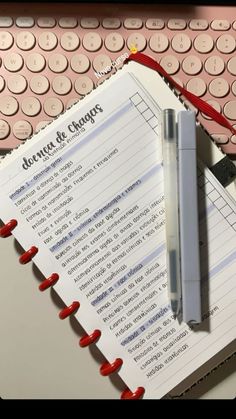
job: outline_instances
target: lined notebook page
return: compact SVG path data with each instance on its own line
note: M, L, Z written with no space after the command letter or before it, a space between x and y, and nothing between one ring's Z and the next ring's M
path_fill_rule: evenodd
M56 271L61 276L54 288L68 306L77 299L81 305L75 316L88 333L100 328L102 334L97 344L110 363L116 358L122 358L123 362L119 374L133 392L137 386L145 387L145 398L162 397L235 338L235 302L236 286L233 277L236 268L235 203L206 168L199 162L199 216L203 307L203 322L193 329L173 318L167 295L165 248L165 218L163 188L162 155L159 122L160 109L168 106L180 110L183 106L165 84L162 79L148 69L140 68L138 64L131 63L106 83L47 127L0 164L1 202L0 215L4 222L15 217L19 222L14 234L25 250L34 245L40 249L34 260L46 278Z

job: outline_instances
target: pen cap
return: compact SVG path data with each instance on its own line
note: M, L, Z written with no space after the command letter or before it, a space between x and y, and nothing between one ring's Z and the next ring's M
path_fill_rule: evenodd
M188 323L197 324L201 322L201 296L200 281L196 280L191 280L193 281L186 281L184 285L183 294L183 318L184 322Z
M164 140L170 141L172 140L176 140L176 125L175 110L173 109L165 109L163 112L163 136Z
M188 149L189 151L190 149L195 150L196 148L196 125L195 112L186 110L187 111L180 111L178 114L178 146L180 150Z

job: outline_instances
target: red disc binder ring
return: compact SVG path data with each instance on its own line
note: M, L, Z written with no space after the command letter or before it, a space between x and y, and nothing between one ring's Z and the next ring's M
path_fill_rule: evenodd
M11 231L16 227L18 223L17 220L13 219L11 220L3 226L0 229L0 237L5 238L10 236L11 235Z
M134 392L127 388L123 391L121 395L121 399L129 399L133 400L138 399L142 397L145 391L146 390L142 387L138 387Z
M59 278L59 275L56 273L52 273L50 277L44 280L43 281L39 286L39 290L42 291L43 291L54 285L55 285Z
M110 374L115 372L122 366L123 362L124 361L120 358L118 358L112 363L106 362L101 365L100 370L100 374L104 376L110 375Z
M74 301L70 306L66 307L59 312L59 318L63 320L64 319L71 315L80 308L80 303L78 301Z
M38 253L38 248L36 246L32 246L32 247L20 256L19 261L21 264L25 264L31 261L34 256Z
M81 338L79 342L80 347L84 347L88 346L92 344L99 339L101 335L101 331L97 329L95 329L90 335L86 334L83 336Z

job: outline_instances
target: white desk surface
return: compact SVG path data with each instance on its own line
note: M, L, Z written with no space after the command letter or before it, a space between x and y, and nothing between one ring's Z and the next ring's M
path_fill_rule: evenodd
M99 373L99 366L105 359L95 347L81 349L78 344L79 338L84 333L75 319L67 319L63 321L58 318L58 312L64 306L55 292L48 290L42 293L38 290L39 280L41 276L31 263L27 265L20 265L18 260L20 249L13 237L0 240L1 285L0 294L0 334L1 338L0 351L0 397L4 399L118 399L125 386L117 375L110 378L102 377ZM233 399L236 395L236 365L235 356L190 390L181 398L206 399ZM206 149L200 151L200 155L210 167L219 155L219 149L210 147L206 154ZM236 198L236 185L232 184L227 189Z

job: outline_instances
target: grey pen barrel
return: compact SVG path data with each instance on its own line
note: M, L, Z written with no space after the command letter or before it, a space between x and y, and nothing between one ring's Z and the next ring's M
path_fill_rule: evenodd
M185 322L197 323L201 322L201 297L200 278L199 243L198 220L197 178L196 138L196 128L195 113L191 111L182 111L178 113L178 138L179 160L179 211L180 233L181 276L182 284L182 296L183 318Z
M175 114L175 110L173 109L165 109L163 112L163 134L164 140L171 141L177 141L176 119Z
M166 219L166 250L167 272L168 292L172 310L175 316L179 314L181 303L181 292L180 269L179 240L178 204L178 187L177 146L177 136L175 110L171 109L165 109L163 112L163 160L164 182L165 213Z

